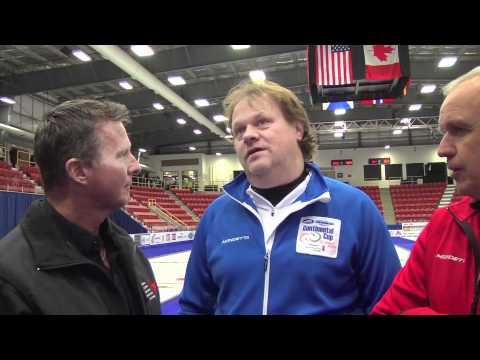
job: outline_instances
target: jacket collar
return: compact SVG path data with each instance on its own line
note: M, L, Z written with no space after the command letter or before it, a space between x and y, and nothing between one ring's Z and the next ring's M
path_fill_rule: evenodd
M87 261L87 258L91 258L93 253L99 251L102 244L102 238L107 239L113 239L114 226L108 218L101 224L100 229L101 237L93 234L68 220L55 210L47 200L38 200L33 203L22 221L21 227L32 250L35 263L38 267L51 267L82 263Z
M475 214L479 212L480 208L480 202L469 196L464 196L463 199L448 206L450 209L461 222L466 220Z
M305 166L310 172L310 180L305 191L296 199L302 202L309 202L322 196L322 201L327 202L330 200L330 195L328 187L320 170L320 168L317 164L310 162L306 162ZM243 173L224 186L224 191L233 198L242 203L246 203L254 207L256 206L247 192L250 186L250 184L244 172Z

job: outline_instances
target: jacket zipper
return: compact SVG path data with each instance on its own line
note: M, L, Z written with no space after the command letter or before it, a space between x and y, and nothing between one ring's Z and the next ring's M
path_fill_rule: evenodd
M267 315L268 313L269 288L270 267L271 257L271 251L273 246L273 242L275 237L275 231L267 241L266 246L266 252L264 256L264 293L263 300L262 315Z

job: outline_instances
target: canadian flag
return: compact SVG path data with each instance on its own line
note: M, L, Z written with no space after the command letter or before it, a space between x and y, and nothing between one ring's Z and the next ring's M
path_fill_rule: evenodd
M360 100L360 104L363 105L376 105L383 104L392 103L396 100L392 98L387 98L385 99L374 99Z
M365 80L388 80L402 77L402 71L400 62L399 45L363 45L363 49L365 58Z

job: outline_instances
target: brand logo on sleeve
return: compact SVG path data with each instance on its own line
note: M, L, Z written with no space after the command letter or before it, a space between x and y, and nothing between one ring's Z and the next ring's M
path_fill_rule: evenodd
M145 283L147 282L142 282L141 285L143 291L146 297L149 301L151 301L155 299L158 292L158 287L155 281L153 281L149 284Z

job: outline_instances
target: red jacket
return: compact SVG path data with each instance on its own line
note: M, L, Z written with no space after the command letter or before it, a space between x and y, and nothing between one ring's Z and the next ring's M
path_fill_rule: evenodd
M474 295L475 269L474 256L466 235L446 208L441 208L434 213L430 221L420 234L405 265L397 275L389 289L374 307L371 314L403 314L414 315L429 314L433 315L446 314L469 314ZM476 237L480 239L480 212L473 209L470 204L473 200L470 196L449 206L458 219L469 223Z

